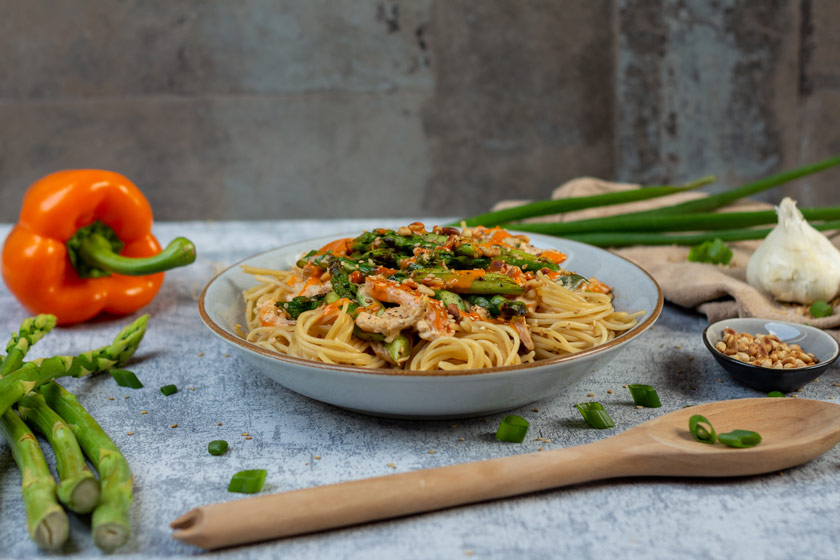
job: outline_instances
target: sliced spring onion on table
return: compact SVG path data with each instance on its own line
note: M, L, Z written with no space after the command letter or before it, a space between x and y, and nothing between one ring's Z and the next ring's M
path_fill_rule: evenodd
M643 384L629 384L628 388L636 406L642 406L648 408L658 408L662 406L656 390L652 386Z
M809 307L809 312L813 317L818 318L828 317L833 315L834 310L833 306L822 300L817 300Z
M114 368L108 371L116 382L118 386L136 389L144 388L144 386L133 372L124 369Z
M521 443L524 439L530 425L528 421L521 417L516 415L507 415L501 422L496 433L496 439L500 441L509 442Z
M774 398L783 398L785 397L784 393L783 393L779 391L772 391L767 394L767 397Z
M585 402L576 404L575 406L589 426L598 429L607 429L615 426L614 422L601 403L597 402Z
M228 442L224 440L213 440L208 445L208 452L212 455L221 455L225 453L228 449Z
M178 392L176 385L172 384L169 385L161 386L160 390L163 395L168 396L169 396Z
M253 470L246 470L235 473L231 479L228 488L228 492L251 493L259 493L262 489L267 475L267 471L263 469L257 469Z
M699 442L709 444L714 444L716 440L716 434L714 429L708 419L701 415L692 415L689 420L689 431L694 439Z
M730 447L739 448L747 448L756 446L761 442L762 438L757 432L737 429L726 433L722 433L718 435L718 441Z

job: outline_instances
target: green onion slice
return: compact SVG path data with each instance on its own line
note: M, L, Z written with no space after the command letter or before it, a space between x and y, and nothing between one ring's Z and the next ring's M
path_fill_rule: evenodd
M221 455L225 453L228 449L228 442L224 440L214 440L209 443L208 448L208 452L213 455Z
M126 387L134 389L144 388L144 386L136 376L134 373L128 370L116 368L111 368L109 372L120 387Z
M652 408L656 408L661 407L661 402L655 389L651 385L637 384L630 384L628 387L635 404L645 407Z
M767 397L776 398L783 398L785 397L784 393L783 393L779 391L772 391L767 394Z
M170 385L162 386L160 389L161 393L166 396L169 396L178 392L176 385L172 384Z
M718 440L725 445L736 448L747 448L757 446L761 441L762 439L759 433L753 431L736 429L730 432L718 435Z
M501 422L496 433L496 439L500 441L522 443L529 428L529 422L520 416L512 415L507 415Z
M834 314L834 309L831 305L826 302L822 300L817 300L809 307L809 312L813 317L818 318L828 317Z
M586 422L592 427L598 429L604 429L611 428L615 426L614 422L601 403L597 402L585 402L574 405L581 414Z
M263 487L267 473L265 469L258 469L254 470L247 470L238 472L232 477L228 487L228 492L252 493L256 493L261 491Z
M714 444L716 439L716 434L714 429L708 419L701 415L692 415L689 420L689 431L694 439L699 442L709 444ZM705 424L709 427L707 428L701 424Z
M728 264L731 260L733 253L724 243L720 238L716 238L712 241L706 241L698 245L691 248L688 256L688 260L694 262L700 262L716 264Z

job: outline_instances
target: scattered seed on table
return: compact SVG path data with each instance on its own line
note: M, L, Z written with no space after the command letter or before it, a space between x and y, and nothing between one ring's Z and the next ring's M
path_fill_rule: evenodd
M628 385L626 384L622 386L624 387L622 388L628 388Z
M544 441L544 443L550 443L551 441L551 439L550 438L546 438L542 441Z
M204 355L204 353L202 352L200 352L196 355L199 357L205 356Z
M723 382L721 378L717 378L716 382L717 381L719 383L723 383Z
M689 361L693 361L694 360L694 356L689 356L688 359Z
M587 396L590 397L595 397L595 393L588 393Z
M223 357L230 357L230 354L229 353L225 353L224 355L223 353Z
M124 398L125 399L129 399L129 395L125 395Z
M542 452L544 449L545 448L541 446L538 450L538 451Z
M240 435L245 436L249 436L249 433L248 432L244 432Z
M132 436L133 436L135 432L131 431L133 432L128 432L127 435Z
M428 451L428 454L435 454L435 450L432 449Z
M637 409L641 409L645 408L641 405L636 405L635 409L636 408Z
M216 425L218 426L222 426L222 423L221 422L217 422Z
M677 349L681 349L681 345L675 345L676 350Z
M142 414L148 414L148 412L149 411L143 410L139 413Z
M840 383L834 383L833 386L836 387L840 387Z
M389 468L395 469L397 468L395 464L393 463L386 463L386 466L391 467Z
M320 455L316 455L312 457L314 458L312 459L318 460L322 459Z
M614 393L613 390L609 389L611 390L607 390L608 395L609 394L613 394Z
M459 440L461 442L465 441L465 438L464 437L460 437Z
M251 440L254 439L250 436L246 436L245 439L247 440Z
M178 427L178 425L176 422L175 424L171 424L169 427L174 429Z
M534 412L539 412L539 409L538 408L534 408L533 411Z
M195 387L193 386L189 386L188 389L192 391L195 391Z
M543 438L541 437L537 437L535 441L543 441Z

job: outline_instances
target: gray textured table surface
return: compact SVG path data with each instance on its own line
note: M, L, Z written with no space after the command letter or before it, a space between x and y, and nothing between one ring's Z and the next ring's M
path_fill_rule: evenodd
M296 240L396 223L390 221L202 222L158 224L155 231L162 242L183 234L195 240L200 255L195 265L169 273L160 294L145 311L152 315L148 333L131 367L146 385L142 390L121 389L108 377L66 381L124 451L135 473L134 536L118 556L144 558L203 555L228 558L545 558L549 557L742 558L836 558L840 543L836 522L840 498L840 448L808 464L780 473L732 480L636 479L600 482L407 518L212 553L178 543L170 537L169 521L197 505L238 498L225 490L232 472L261 467L268 471L266 493L463 462L583 444L688 404L760 395L726 377L699 340L705 319L668 305L653 329L629 346L611 366L568 393L515 411L533 423L524 444L501 444L492 437L501 416L454 421L412 422L366 417L304 398L270 381L234 355L202 325L195 305L200 289L220 269L254 253ZM42 555L26 536L18 473L7 447L0 442L0 558L26 558ZM33 349L32 356L74 352L106 344L130 318L118 318L58 329ZM618 428L606 431L587 429L571 405L587 399L590 392L609 408ZM76 557L101 557L89 538L88 520L73 516L67 554ZM637 411L622 384L641 381L657 387L664 407ZM836 365L817 382L806 385L800 395L818 399L840 398ZM27 314L2 287L0 332L12 332ZM208 441L225 438L232 446L227 454L216 458L205 451ZM179 386L179 393L165 398L157 388L170 382ZM536 437L551 438L547 445Z

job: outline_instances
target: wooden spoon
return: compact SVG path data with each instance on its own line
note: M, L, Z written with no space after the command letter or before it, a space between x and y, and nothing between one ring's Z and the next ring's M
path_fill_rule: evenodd
M776 471L804 463L828 451L840 441L840 405L814 400L783 398L758 398L724 401L690 407L666 414L619 434L587 445L359 480L205 506L194 509L172 522L173 538L207 549L212 549L318 531L528 493L600 479L634 476L673 476L724 477L750 475ZM689 434L688 421L693 414L705 415L719 433L739 429L758 431L763 439L757 447L742 449L699 443Z

